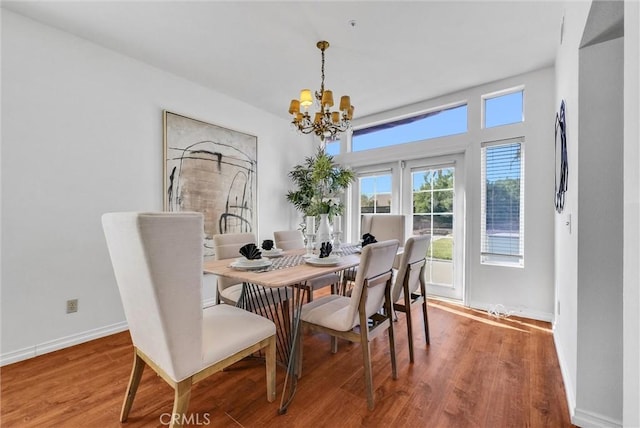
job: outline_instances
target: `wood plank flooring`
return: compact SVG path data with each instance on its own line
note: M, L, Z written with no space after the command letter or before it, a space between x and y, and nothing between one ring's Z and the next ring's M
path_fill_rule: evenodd
M285 415L277 415L278 402L267 403L264 365L255 361L244 361L196 385L192 390L189 412L193 426L232 427L571 427L563 385L549 323L515 318L496 320L485 313L430 299L431 346L425 346L420 310L413 312L415 364L409 364L405 317L401 312L395 326L399 379L392 380L387 339L384 335L371 342L376 406L372 412L367 410L360 345L340 341L338 354L331 354L328 335L305 333L303 371L294 401ZM1 369L0 423L1 427L163 427L172 408L173 390L147 368L144 374L127 423L120 425L118 418L133 359L133 353L128 331L7 366ZM278 367L278 392L283 386L284 370Z

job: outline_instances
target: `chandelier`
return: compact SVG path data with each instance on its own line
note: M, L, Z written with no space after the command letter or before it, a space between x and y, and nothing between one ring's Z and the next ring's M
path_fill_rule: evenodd
M289 112L293 117L292 125L299 131L304 134L308 134L313 133L319 137L322 142L335 140L337 134L348 130L351 126L351 120L353 116L354 107L350 104L350 97L347 95L342 96L340 100L339 110L330 111L334 104L332 91L325 90L324 86L325 72L324 74L325 56L325 50L329 48L329 42L325 41L318 41L317 46L321 51L322 60L321 73L321 82L320 91L315 91L315 98L319 109L312 118L308 110L313 103L312 93L310 89L305 89L301 90L299 100L295 99L291 100Z

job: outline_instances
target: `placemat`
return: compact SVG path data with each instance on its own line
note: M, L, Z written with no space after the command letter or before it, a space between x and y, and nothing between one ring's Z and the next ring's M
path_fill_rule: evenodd
M267 268L263 271L269 271L281 269L296 266L304 263L304 259L303 255L288 255L276 258L271 258L272 264Z
M361 251L361 247L357 245L347 244L342 244L339 249L340 252L345 255L349 255L357 253Z

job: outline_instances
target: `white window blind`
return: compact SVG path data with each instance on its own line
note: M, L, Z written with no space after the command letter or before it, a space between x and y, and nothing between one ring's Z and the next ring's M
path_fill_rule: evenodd
M481 175L482 185L481 246L482 263L524 266L524 139L488 143L483 144L481 153L482 167Z

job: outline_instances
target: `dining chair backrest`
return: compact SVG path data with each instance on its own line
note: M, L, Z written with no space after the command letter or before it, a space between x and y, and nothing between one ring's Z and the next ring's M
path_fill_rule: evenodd
M424 272L425 260L431 239L431 235L419 235L408 238L404 246L402 255L400 261L399 267L392 290L392 301L395 302L399 299L403 289L403 284L405 280L408 282L408 290L412 293L418 290L421 281L424 281Z
M216 260L221 260L241 257L239 252L240 248L246 244L256 242L255 235L252 233L235 233L233 234L218 234L213 236L213 241L215 256L214 256ZM219 277L218 280L218 292L238 283L238 280L229 278Z
M199 213L127 213L107 213L102 216L102 224L133 344L173 378L179 380L200 369L202 354L202 292L201 287L203 267L203 216Z
M213 241L215 253L215 259L218 260L241 257L239 251L242 246L249 243L256 243L255 235L252 233L233 233L231 234L218 234L213 236Z
M275 247L284 250L304 249L304 238L302 232L299 230L285 230L283 231L275 231L274 235Z
M405 242L405 215L379 214L363 214L361 220L361 226L360 237L366 233L373 235L377 241L382 241L394 239L398 240L401 244Z
M397 252L399 244L398 240L389 240L367 245L363 248L360 261L358 268L354 285L352 290L351 299L347 313L347 320L354 322L358 319L360 302L364 287L367 287L367 299L365 303L365 311L366 317L370 317L382 308L385 300L385 289L384 282L380 284L374 281L378 277L387 273L391 273L393 262Z

